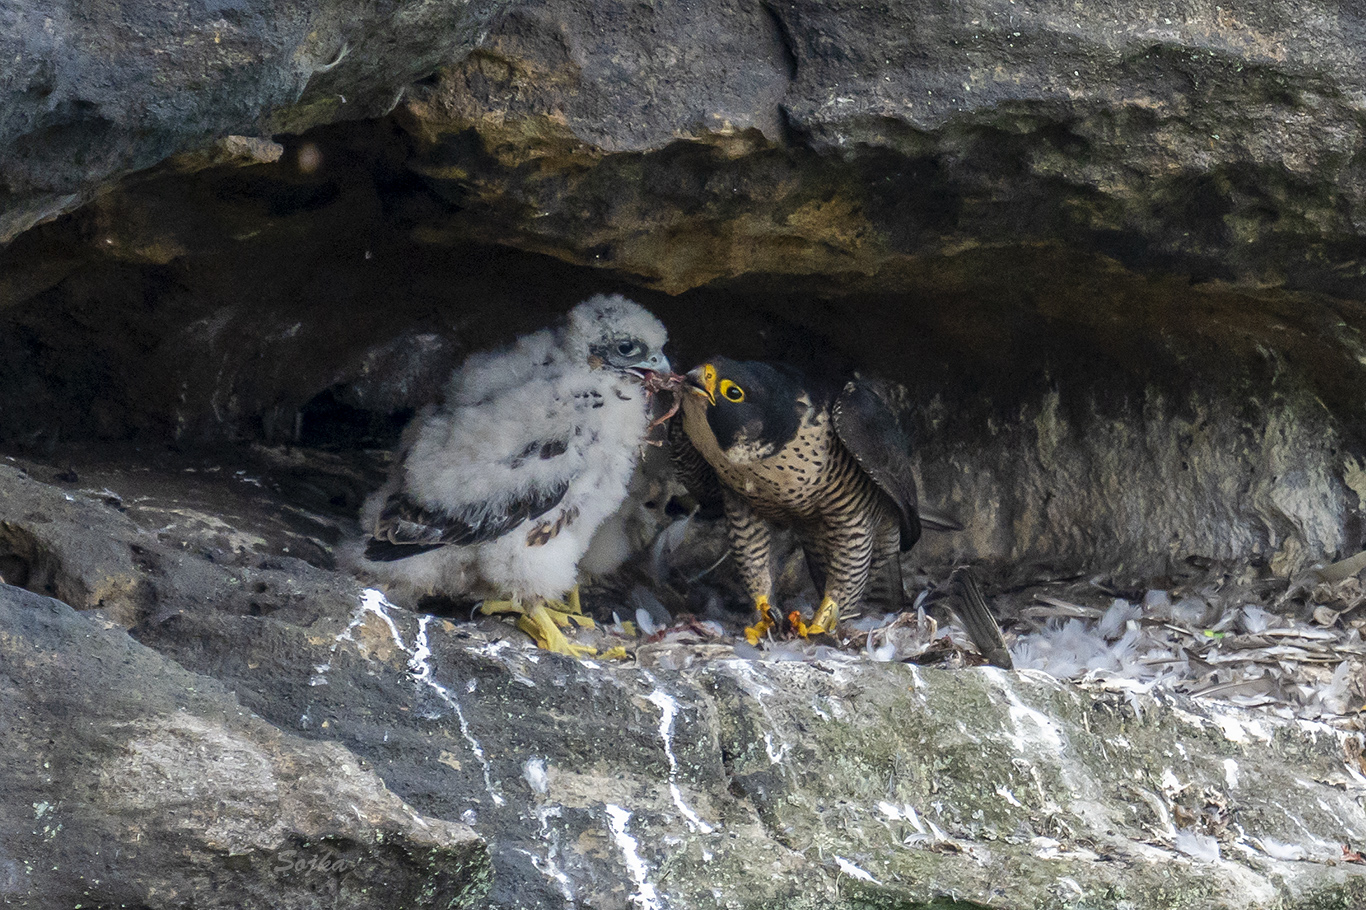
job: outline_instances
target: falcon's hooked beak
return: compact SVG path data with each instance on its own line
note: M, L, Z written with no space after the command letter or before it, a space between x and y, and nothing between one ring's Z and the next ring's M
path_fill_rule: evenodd
M713 365L706 363L687 373L685 386L689 392L706 398L711 405L715 407L716 401L715 395L717 383L717 372Z
M624 371L644 381L648 381L658 374L671 374L669 360L661 354L657 354L633 364Z

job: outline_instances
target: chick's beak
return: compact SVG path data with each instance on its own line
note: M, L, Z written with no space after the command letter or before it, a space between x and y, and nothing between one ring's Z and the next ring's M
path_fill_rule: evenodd
M669 375L671 371L668 358L661 354L655 354L645 359L641 360L627 368L627 372L631 373L642 379L648 379L655 375Z
M708 363L700 366L689 372L686 376L686 387L688 391L707 399L713 407L716 403L715 393L717 381L717 373L712 364Z

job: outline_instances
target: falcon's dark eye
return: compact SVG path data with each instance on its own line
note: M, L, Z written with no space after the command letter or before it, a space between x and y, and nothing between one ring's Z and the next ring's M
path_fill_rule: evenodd
M617 346L618 353L624 356L630 356L636 354L638 350L638 345L632 341L622 341Z
M726 379L720 383L720 389L723 396L727 399L733 402L740 402L744 400L745 394L742 388L730 380Z

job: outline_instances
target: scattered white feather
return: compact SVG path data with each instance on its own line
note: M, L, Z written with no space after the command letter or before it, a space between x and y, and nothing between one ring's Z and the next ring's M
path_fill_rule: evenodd
M728 633L724 626L719 622L712 620L703 620L697 624L717 638L724 638Z
M835 859L840 870L844 874L856 879L877 884L881 884L870 873L848 860L836 854Z
M1052 623L1036 635L1022 636L1011 650L1015 668L1041 670L1057 678L1067 678L1102 672L1108 675L1133 676L1145 671L1137 665L1136 647L1141 633L1137 628L1127 630L1118 641L1111 643L1098 627L1090 630L1080 619L1069 619L1063 624Z
M895 620L899 614L890 614L867 615L858 617L841 623L841 629L869 633L883 628Z
M1195 597L1185 597L1171 605L1170 616L1172 621L1179 624L1189 626L1195 626L1200 624L1208 612L1209 606L1203 599Z
M546 766L543 760L537 757L532 757L526 761L523 767L523 774L524 778L535 793L542 796L547 795L549 788L549 777Z
M1307 855L1307 851L1300 845L1281 842L1269 837L1261 837L1257 841L1264 853L1275 859L1285 861L1296 861L1304 859Z
M1251 634L1256 634L1262 632L1271 627L1278 617L1266 610L1254 605L1245 605L1241 612L1241 624L1244 631Z
M1155 589L1146 592L1143 602L1143 611L1151 615L1159 615L1168 616L1171 602L1167 590Z
M673 554L682 546L691 522L691 514L673 522L658 534L651 548L650 566L651 574L656 583L661 585L667 582Z
M643 607L638 607L635 612L636 622L642 634L646 637L650 637L656 634L660 628L654 621L648 610Z
M1218 842L1215 838L1187 829L1179 829L1174 837L1173 846L1179 852L1194 859L1205 862L1218 862L1220 858L1220 848Z
M895 659L897 654L897 649L895 643L891 641L887 641L882 644L872 649L868 652L873 660L879 662L889 662Z
M1342 661L1335 670L1327 686L1318 693L1320 702L1330 711L1335 714L1346 714L1350 711L1351 703L1351 685L1353 681L1353 665L1348 661Z
M628 604L634 608L637 621L641 626L643 634L647 636L655 634L659 630L666 628L672 623L672 616L666 607L652 591L641 585L634 586L628 596Z
M1105 640L1113 640L1119 637L1125 630L1129 621L1139 619L1142 615L1142 608L1124 599L1116 598L1110 607L1102 617L1097 626L1097 631Z

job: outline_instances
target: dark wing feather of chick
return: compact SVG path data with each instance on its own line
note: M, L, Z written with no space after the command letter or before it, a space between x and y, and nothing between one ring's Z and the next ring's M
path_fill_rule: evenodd
M496 510L485 508L454 513L418 506L401 491L389 496L365 550L366 558L376 561L393 561L447 546L463 546L491 540L501 536L525 520L536 518L548 511L562 500L569 486L567 479L549 488L532 488L523 496Z
M833 423L838 437L879 489L894 503L900 512L901 551L908 551L921 534L917 492L910 461L911 439L898 410L891 402L897 399L897 389L890 383L857 377L844 385L832 408Z
M721 482L715 471L691 442L683 428L683 416L681 412L671 418L667 426L667 437L671 459L676 475L698 504L698 516L705 519L719 518L725 513Z

